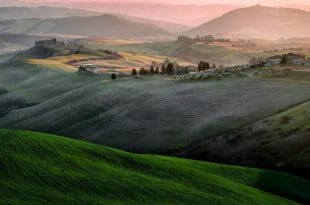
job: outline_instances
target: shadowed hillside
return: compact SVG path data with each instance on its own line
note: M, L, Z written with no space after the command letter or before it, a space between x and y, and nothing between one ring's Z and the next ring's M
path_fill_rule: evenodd
M50 135L29 132L0 130L1 151L0 156L1 165L0 174L0 192L1 196L0 203L21 204L134 204L249 204L284 204L298 204L298 202L309 203L309 181L294 176L276 172L221 165L203 162L148 155L136 155L100 146Z
M191 147L187 148L187 150L177 155L200 159L218 161L236 164L246 164L251 166L255 166L279 169L292 171L305 176L310 177L309 172L310 171L309 162L310 158L309 153L310 139L309 141L310 131L310 101L298 106L245 127L235 132L214 138L201 142L197 142Z

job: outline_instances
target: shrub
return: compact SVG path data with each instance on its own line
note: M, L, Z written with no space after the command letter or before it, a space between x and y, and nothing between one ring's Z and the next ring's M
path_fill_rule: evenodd
M113 80L116 80L117 77L115 73L114 72L111 76L112 81Z
M202 71L207 70L211 67L210 66L208 62L200 61L198 65L198 71Z

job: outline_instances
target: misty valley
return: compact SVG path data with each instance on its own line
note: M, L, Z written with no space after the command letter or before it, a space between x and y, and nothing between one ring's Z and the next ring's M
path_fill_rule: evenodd
M177 204L246 204L251 205L310 204L310 66L310 14L307 5L245 5L230 5L215 1L211 4L168 3L113 1L88 2L84 1L45 2L31 1L3 1L0 6L0 204Z

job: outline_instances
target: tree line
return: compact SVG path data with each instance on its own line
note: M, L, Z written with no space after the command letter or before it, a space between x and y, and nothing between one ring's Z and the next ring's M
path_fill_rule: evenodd
M179 66L176 62L172 63L167 58L164 63L160 67L153 64L156 64L154 63L152 64L149 69L143 67L139 69L139 71L135 68L132 69L132 71L131 75L134 76L141 75L139 76L146 75L165 75L163 74L170 75L177 75L188 74L189 72L189 71L188 67L183 67Z

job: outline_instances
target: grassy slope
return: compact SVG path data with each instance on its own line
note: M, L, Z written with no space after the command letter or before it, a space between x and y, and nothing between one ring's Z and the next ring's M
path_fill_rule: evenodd
M287 171L291 171L309 177L310 166L310 154L309 150L310 144L310 103L309 101L302 104L277 114L254 123L235 132L208 140L201 142L196 142L192 148L186 148L187 150L180 155L194 158L222 161L227 163L244 164L254 166L282 169ZM221 151L225 149L225 153Z
M286 69L287 67L277 66L275 67L268 67L261 70L258 74L264 77L275 79L279 79L289 81L296 81L301 82L310 83L310 75L309 68L305 67L306 68L300 67L299 66L299 70L293 67L288 67L290 69Z
M63 70L69 72L75 72L79 69L77 67L69 63L74 60L76 60L77 61L91 59L99 58L100 60L100 57L94 55L80 54L70 54L72 55L61 56L51 57L43 59L38 59L30 58L32 59L27 59L26 62L30 64L37 65L53 69Z
M30 102L43 102L48 99L55 97L62 94L85 86L90 84L95 81L99 81L104 79L108 77L102 76L93 76L91 77L83 75L79 75L78 73L72 73L66 72L64 68L59 69L56 67L51 68L47 66L43 66L38 64L32 64L21 61L21 62L10 61L0 65L1 74L0 77L0 85L7 88L10 94L19 97L24 97ZM3 61L7 61L7 58L3 57ZM1 63L1 57L0 60Z
M97 204L239 204L295 204L293 200L306 203L310 201L310 182L306 180L293 176L276 172L230 166L187 160L147 155L136 155L100 146L55 136L29 132L0 130L1 151L0 156L0 186L1 204Z

